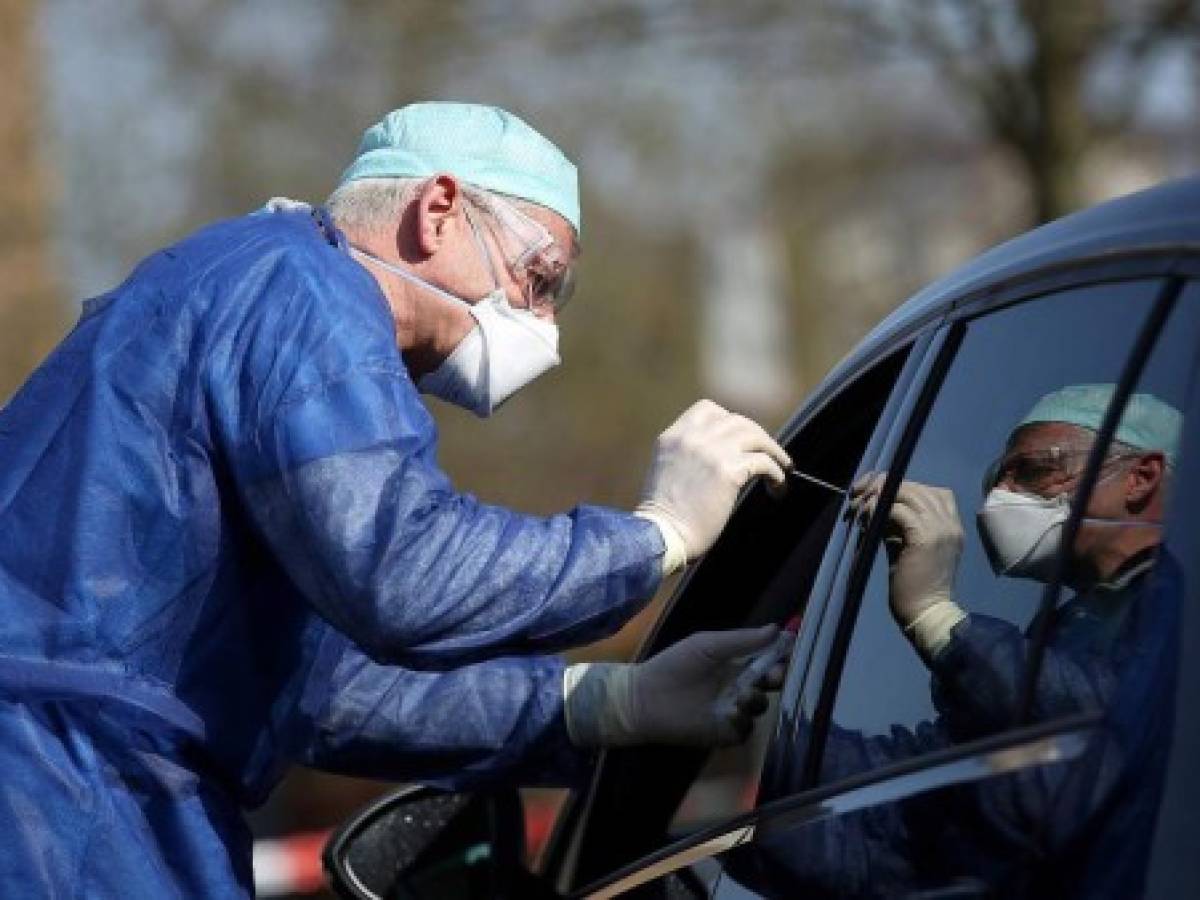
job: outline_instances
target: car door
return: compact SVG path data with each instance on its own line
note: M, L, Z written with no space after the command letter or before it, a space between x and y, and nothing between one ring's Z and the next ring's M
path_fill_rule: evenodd
M903 481L936 485L952 494L965 519L981 501L980 480L1015 424L1041 397L1070 385L1110 385L1114 399L1094 447L1084 461L1078 509L1107 475L1107 452L1130 394L1150 394L1179 411L1187 409L1200 333L1197 291L1177 280L1126 277L1078 283L1045 293L1033 285L1002 305L964 309L940 332L903 397L894 397L895 418L881 418L861 470L888 474L881 511L863 529L852 521L833 528L812 591L756 807L648 855L584 889L600 897L635 888L651 896L805 896L891 894L918 896L1014 896L1041 891L1061 870L1075 873L1119 827L1152 823L1159 797L1175 687L1172 616L1182 607L1184 583L1164 577L1176 532L1168 532L1147 577L1157 602L1134 606L1163 613L1143 624L1138 646L1156 646L1122 670L1115 689L1039 706L1040 678L1062 663L1053 630L1043 624L1071 603L1060 572L1047 583L997 578L979 541L966 533L956 588L965 609L1022 649L981 716L953 721L921 657L893 620L888 604L887 509ZM1110 854L1125 870L1101 871L1099 883L1137 883L1144 860L1150 826ZM1114 732L1131 759L1114 761ZM1103 675L1110 660L1098 652L1093 667ZM813 607L827 588L829 603ZM1066 531L1081 531L1077 515Z

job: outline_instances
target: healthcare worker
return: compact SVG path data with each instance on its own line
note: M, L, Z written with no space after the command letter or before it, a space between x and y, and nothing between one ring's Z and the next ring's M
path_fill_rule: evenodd
M635 513L585 506L547 519L517 514L456 492L436 464L436 431L421 390L488 416L511 394L558 362L556 316L569 291L581 226L575 168L553 145L518 118L490 107L430 102L400 109L369 130L326 210L283 205L211 226L145 259L121 286L87 303L80 321L0 415L0 896L225 897L251 893L250 840L240 809L259 804L292 761L350 773L463 787L499 779L568 784L594 747L644 742L727 743L743 737L764 702L759 687L737 682L743 660L776 640L771 628L692 636L642 665L568 668L550 652L610 634L644 605L664 576L707 550L722 529L740 489L756 475L781 483L788 456L756 424L703 401L687 411L658 441L643 501Z
M1130 396L1070 547L1062 537L1084 469L1115 389L1110 383L1065 386L1042 397L1015 427L1002 454L984 476L985 499L977 514L980 536L997 576L1048 582L1061 558L1074 595L1049 613L1046 641L1034 690L1031 722L1042 722L1092 711L1105 714L1083 754L1069 765L1043 766L847 816L799 841L780 838L768 852L774 866L786 868L788 885L819 897L836 886L838 894L900 895L916 888L982 880L998 896L1121 898L1140 896L1164 776L1174 699L1181 575L1177 562L1161 550L1162 526L1182 424L1180 412L1148 393ZM1027 631L1006 620L970 611L971 597L957 597L954 584L964 534L951 490L904 481L889 512L889 601L894 618L930 671L937 719L909 728L895 724L887 735L868 735L833 725L823 753L821 783L997 733L1016 724L1036 624ZM874 513L884 479L877 475L862 479L851 491L850 508L864 517Z

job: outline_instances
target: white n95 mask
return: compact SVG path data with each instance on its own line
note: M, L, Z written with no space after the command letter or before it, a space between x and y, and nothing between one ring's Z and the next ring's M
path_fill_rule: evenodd
M562 361L558 353L558 329L554 323L527 310L512 307L502 289L497 289L481 300L471 303L432 284L412 273L357 248L351 251L372 261L396 275L466 307L476 324L437 368L418 379L417 388L486 418L513 394Z
M503 291L499 290L468 307L477 324L438 368L420 378L416 384L420 390L472 411L482 417L487 417L513 394L562 361L558 353L558 331L555 324L526 310L512 307Z
M1070 496L1063 494L1049 499L994 487L988 494L977 515L977 524L990 564L997 575L1047 581L1052 577L1054 564L1061 548L1063 528L1070 514Z
M1052 577L1055 560L1062 548L1063 529L1070 515L1072 497L1065 493L1049 499L994 487L988 494L977 515L977 525L992 568L998 576L1027 578L1046 583ZM1158 523L1126 519L1083 516L1080 523L1116 527L1161 528Z

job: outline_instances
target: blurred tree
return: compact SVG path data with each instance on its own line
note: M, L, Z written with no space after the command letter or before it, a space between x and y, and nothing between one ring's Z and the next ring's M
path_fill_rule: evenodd
M884 77L896 106L880 112L901 115L912 107L901 99L905 85L893 78L895 66L925 65L937 76L932 88L957 103L958 118L972 121L983 138L1008 150L1029 190L1031 221L1044 222L1091 202L1081 189L1083 162L1093 148L1132 129L1162 51L1172 45L1193 48L1200 34L1200 0L808 0L752 0L734 5L711 0L651 3L646 0L613 0L530 21L498 16L484 25L498 35L522 31L534 36L547 51L570 56L588 52L620 54L673 50L730 65L730 74L766 93L781 80L804 82L811 99L820 82L848 74L858 81ZM794 110L778 109L781 121L797 114Z
M7 62L7 75L0 87L0 117L6 124L0 135L0 155L4 168L0 180L4 186L4 216L0 224L0 403L9 396L61 333L65 319L60 292L51 264L50 208L54 185L49 176L40 113L43 104L34 28L37 3L32 0L0 0L0 53Z
M855 37L892 59L898 56L925 60L974 114L990 138L1012 151L1029 185L1034 220L1049 221L1086 204L1080 178L1087 153L1097 144L1131 129L1156 52L1169 42L1194 41L1200 36L1200 4L1193 0L1054 0L932 0L922 3L839 0Z
M204 123L206 133L221 137L206 142L193 174L201 188L189 213L199 222L237 210L248 202L283 192L319 202L332 189L362 130L378 118L381 111L436 93L440 67L453 64L471 52L472 32L467 21L470 4L457 0L414 0L398 5L345 0L337 3L300 5L276 2L249 6L229 0L201 0L183 5L142 1L146 20L166 43L172 78L179 85L206 82L211 99Z

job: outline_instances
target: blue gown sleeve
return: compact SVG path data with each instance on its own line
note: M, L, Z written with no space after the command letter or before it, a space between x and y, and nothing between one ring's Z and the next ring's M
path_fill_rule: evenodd
M333 260L283 258L255 280L253 309L232 327L225 361L211 389L222 441L246 515L294 585L322 616L361 646L374 661L418 668L445 668L498 655L552 651L608 636L641 609L661 580L662 539L654 525L624 512L587 505L550 518L522 515L456 492L436 463L436 430L400 358L390 317L374 280L344 254L328 248Z
M991 734L1011 726L1019 710L1022 673L1026 671L1031 640L1012 622L972 613L955 627L947 648L929 663L934 676L933 693L938 710L945 718L955 740L962 741ZM1034 694L1033 722L1104 708L1116 687L1116 670L1114 662L1107 654L1071 652L1050 645L1044 649Z
M590 772L595 755L575 747L568 738L563 712L562 659L551 656L493 659L443 672L417 671L375 663L346 638L330 629L321 652L334 657L331 677L312 690L320 699L293 754L294 761L319 769L360 777L425 783L452 790L467 790L496 783L571 787Z

